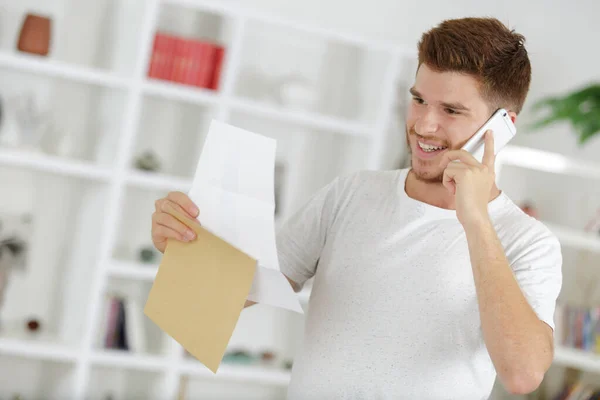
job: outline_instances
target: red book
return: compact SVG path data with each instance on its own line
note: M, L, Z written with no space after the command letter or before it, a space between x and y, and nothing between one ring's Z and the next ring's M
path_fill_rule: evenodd
M174 63L175 54L175 50L177 38L171 35L164 35L165 39L165 48L164 52L163 61L161 64L160 74L160 79L166 80L170 80Z
M164 62L166 46L167 42L166 37L162 34L157 32L155 35L153 45L149 68L148 72L148 76L152 78L160 78L160 71Z
M187 84L189 72L191 67L191 63L192 43L189 39L183 39L182 51L181 56L181 68L179 77L178 82L180 83Z
M190 60L190 67L188 73L186 77L186 83L190 85L196 85L200 71L201 67L201 58L202 48L199 41L191 41Z
M183 68L184 54L185 40L177 37L178 38L174 38L174 44L173 48L174 52L172 63L171 73L169 79L174 82L180 82Z
M208 88L210 82L210 78L212 74L214 58L215 54L215 47L212 43L206 42L197 42L200 49L200 53L198 57L199 63L199 70L195 84L197 86L203 88Z
M214 65L212 73L208 87L213 90L218 90L220 81L220 77L223 65L225 52L225 48L222 46L216 46L215 49Z

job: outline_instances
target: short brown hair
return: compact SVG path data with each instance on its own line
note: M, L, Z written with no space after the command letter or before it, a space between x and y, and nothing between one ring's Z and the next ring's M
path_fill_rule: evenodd
M419 67L424 63L434 70L441 72L451 71L465 73L473 76L480 81L482 97L494 108L505 107L518 114L522 109L529 89L531 78L531 65L524 45L525 39L523 35L516 33L494 18L464 18L443 21L440 25L423 34L418 46Z

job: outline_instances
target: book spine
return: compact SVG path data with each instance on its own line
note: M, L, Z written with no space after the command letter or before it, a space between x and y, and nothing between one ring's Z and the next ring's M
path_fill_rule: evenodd
M214 65L213 70L210 81L209 88L213 90L218 90L220 82L221 74L223 67L225 52L225 48L222 46L216 46L215 50Z

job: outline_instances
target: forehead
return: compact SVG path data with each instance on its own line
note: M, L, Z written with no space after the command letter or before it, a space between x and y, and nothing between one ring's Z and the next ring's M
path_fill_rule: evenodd
M460 102L466 105L473 105L473 103L483 102L480 92L480 85L476 78L470 75L452 71L438 72L424 64L419 67L416 77L415 84L415 89L424 96L429 97L427 101L450 102Z

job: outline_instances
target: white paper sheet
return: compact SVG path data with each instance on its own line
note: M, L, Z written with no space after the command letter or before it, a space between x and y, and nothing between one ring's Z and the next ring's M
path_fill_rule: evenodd
M298 298L286 278L280 271L276 246L274 216L275 205L274 190L275 140L218 121L212 120L197 167L189 197L200 209L199 220L203 227L245 253L259 261L248 300L303 313Z

